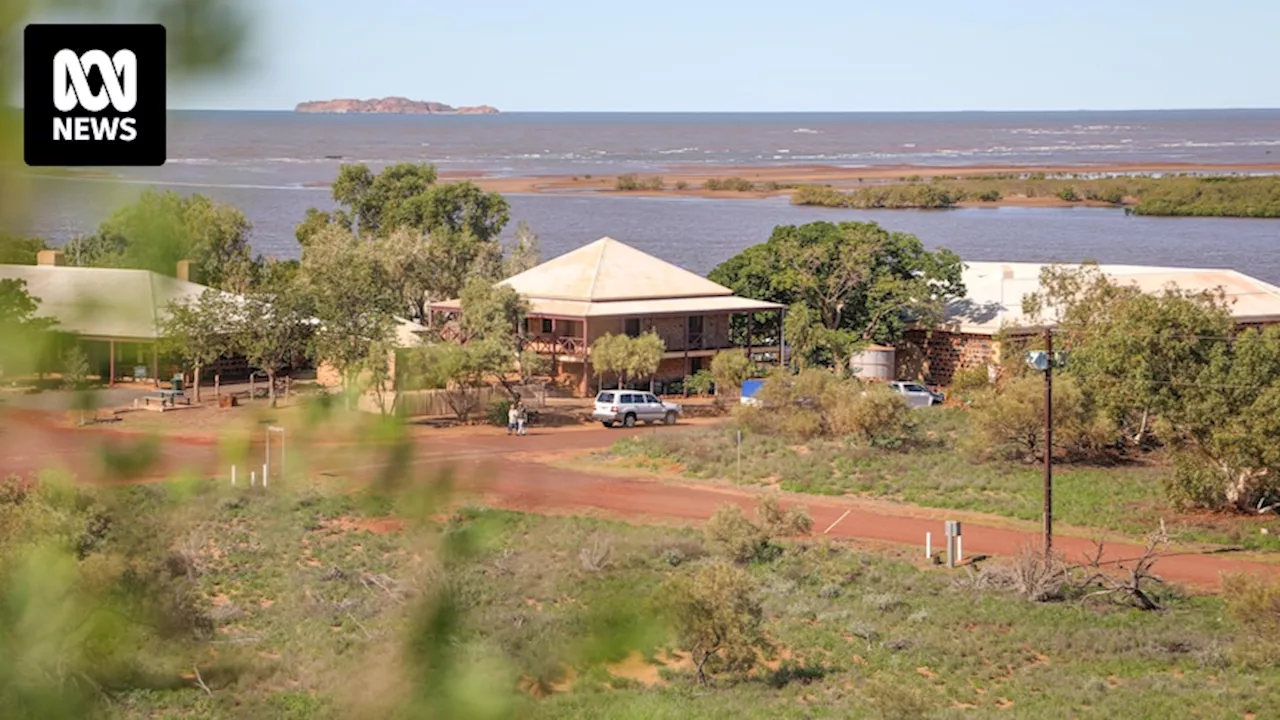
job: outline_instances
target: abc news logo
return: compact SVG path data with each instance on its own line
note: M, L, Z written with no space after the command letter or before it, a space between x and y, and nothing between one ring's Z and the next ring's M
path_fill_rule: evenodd
M163 165L166 151L165 70L165 29L159 25L27 25L24 37L24 132L26 164L33 166L120 166Z

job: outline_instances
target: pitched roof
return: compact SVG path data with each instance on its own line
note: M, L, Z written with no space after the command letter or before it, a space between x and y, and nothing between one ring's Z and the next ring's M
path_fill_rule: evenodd
M586 302L679 298L733 295L731 290L694 273L654 257L611 238L606 237L543 263L504 281L522 295L532 299L567 300Z
M1021 328L1030 326L1035 320L1022 315L1022 297L1040 289L1040 271L1047 265L1036 263L993 262L968 262L962 275L967 297L952 303L948 310L947 324L957 331L978 334L993 334L1003 328ZM1143 292L1156 293L1173 284L1185 291L1197 292L1222 288L1235 320L1242 322L1280 319L1280 288L1231 269L1208 269L1121 265L1099 265L1098 270L1120 285L1137 285Z
M159 338L158 322L170 301L185 301L199 297L208 287L139 269L93 268L61 266L0 264L0 279L16 279L25 281L28 294L39 299L36 316L57 319L57 329L92 337L146 340Z

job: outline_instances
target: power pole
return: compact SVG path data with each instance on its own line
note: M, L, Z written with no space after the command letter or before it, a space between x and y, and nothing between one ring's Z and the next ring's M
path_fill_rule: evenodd
M1053 361L1053 340L1051 328L1045 327L1044 334L1047 362L1044 377L1044 464L1043 511L1043 541L1046 559L1050 559L1052 552L1052 383Z

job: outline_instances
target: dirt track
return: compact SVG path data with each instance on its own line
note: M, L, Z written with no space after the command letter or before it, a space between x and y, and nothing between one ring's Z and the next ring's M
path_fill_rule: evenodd
M531 455L603 448L628 435L643 432L680 432L680 428L609 430L598 428L535 430L522 439L509 437L501 430L468 428L424 431L416 434L410 466L421 478L445 468L455 468L461 489L481 495L486 504L509 509L554 514L590 512L637 522L704 522L722 504L734 503L750 510L760 494L731 486L668 482L560 469L531 460ZM923 554L924 533L932 531L936 548L942 539L942 513L839 498L790 495L783 502L805 506L813 517L815 533L821 533L847 513L828 534L835 538L854 538L917 546ZM103 474L95 443L126 444L131 440L118 433L62 429L7 422L0 425L0 472L25 472L56 463L85 476L111 483L113 476ZM1280 563L1254 562L1218 554L1173 554L1161 558L1156 571L1170 582L1204 588L1217 587L1222 573L1243 572L1280 575ZM965 555L1011 555L1023 546L1039 544L1039 535L1008 528L1009 522L994 518L986 522L964 522ZM184 469L215 476L223 476L213 443L168 439L158 461L148 468L144 475L157 479ZM334 475L369 476L383 465L381 457L352 444L331 446L313 455L312 469ZM1073 561L1094 547L1087 539L1059 535L1055 539L1056 549ZM1108 544L1105 560L1122 563L1137 556L1142 549L1134 545Z

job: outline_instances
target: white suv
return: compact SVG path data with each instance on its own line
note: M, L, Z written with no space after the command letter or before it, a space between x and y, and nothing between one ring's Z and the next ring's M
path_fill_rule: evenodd
M643 421L648 423L659 422L670 425L675 424L683 408L678 404L661 401L655 394L641 391L619 390L606 390L599 393L595 400L595 406L592 416L606 427L612 427L616 423L620 423L626 427L633 427L637 421Z

